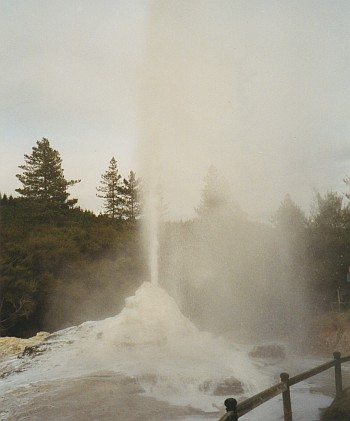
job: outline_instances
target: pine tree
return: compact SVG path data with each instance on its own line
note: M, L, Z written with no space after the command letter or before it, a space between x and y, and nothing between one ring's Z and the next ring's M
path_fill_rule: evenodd
M62 160L58 151L52 148L48 139L44 138L41 141L37 141L37 146L33 146L31 155L24 154L25 164L18 167L23 170L23 174L17 174L16 176L24 187L15 190L26 200L45 209L60 210L72 207L77 203L77 199L69 199L68 187L73 186L81 180L65 180L64 173L62 167Z
M96 193L97 197L104 199L103 207L105 210L105 214L114 219L121 219L123 215L124 200L121 183L120 182L121 176L119 173L116 160L113 156L110 162L108 170L103 174L101 176L100 186L96 190L102 194L97 194Z
M307 244L309 263L308 262L310 280L315 283L315 289L319 294L324 294L323 299L329 302L336 296L336 288L345 286L345 278L350 255L349 235L350 231L350 207L345 203L342 195L336 192L329 191L322 195L317 192L315 196L313 205L308 222L308 229Z
M0 203L4 205L6 205L8 202L8 198L6 194L2 195L0 192Z
M298 205L294 203L289 194L287 194L277 210L270 220L275 227L279 246L279 255L284 257L285 263L289 266L285 269L286 273L286 276L292 276L291 282L295 282L304 278L304 270L306 266L305 259L306 253L307 255L305 242L307 235L307 219L303 211Z
M206 175L204 179L204 187L202 190L200 202L199 206L196 209L197 214L201 217L213 216L225 208L228 207L229 201L227 193L227 189L223 180L219 175L217 170L214 166L210 166Z
M140 197L140 179L136 177L136 172L130 171L128 179L123 180L122 192L124 199L124 216L126 219L133 220L137 219L140 215L141 210Z
M300 207L294 203L289 194L287 194L284 199L281 203L278 209L272 217L271 222L279 229L283 232L295 236L305 231L306 227L306 217Z
M345 184L349 187L350 187L350 177L348 174L343 180ZM349 199L350 199L350 193L344 193L346 198Z

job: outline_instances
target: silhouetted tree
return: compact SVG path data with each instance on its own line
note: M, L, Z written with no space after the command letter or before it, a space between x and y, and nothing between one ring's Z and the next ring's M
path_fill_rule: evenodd
M345 184L349 187L350 187L350 176L347 175L343 180ZM350 193L345 193L345 195L349 200L350 198Z
M314 205L309 221L307 240L310 278L313 283L313 290L321 295L325 305L328 305L336 296L336 288L344 286L347 267L350 260L350 247L349 243L350 227L350 209L348 205L344 205L343 198L340 194L333 192L328 192L323 196L319 193L316 194Z
M202 190L199 206L195 210L199 216L203 218L212 217L230 218L234 216L242 216L242 213L238 205L230 196L228 192L228 184L224 178L220 176L215 166L210 166L204 180L204 186Z
M276 250L275 265L278 254L280 261L280 265L283 271L283 275L293 287L294 289L299 290L306 284L307 272L306 240L307 232L307 219L303 211L292 200L289 194L287 194L270 221L275 225L277 237L278 250Z
M0 202L2 205L6 205L8 202L8 198L6 194L3 194L3 196L0 192Z
M103 174L101 176L100 186L96 190L102 194L97 194L96 193L97 197L104 199L103 206L104 210L105 210L104 214L107 215L113 219L117 218L121 219L123 215L124 201L123 193L121 184L120 180L121 176L118 169L116 160L113 156L110 161L108 170Z
M291 198L289 194L287 194L276 212L273 216L271 222L280 230L288 235L292 235L294 236L303 232L306 228L307 219L301 208L294 203Z
M31 155L24 154L25 164L18 167L23 170L23 174L17 174L16 176L22 184L22 188L17 188L16 191L26 200L43 208L52 209L56 211L72 207L77 203L77 199L68 199L69 195L67 189L81 180L65 180L64 173L62 167L62 160L58 151L52 148L48 139L44 138L41 141L37 141L37 146L33 146Z
M130 171L128 178L123 180L122 193L124 200L124 208L123 217L127 219L134 220L140 216L141 209L140 196L140 179L136 177L136 172Z
M204 187L203 187L199 206L196 210L199 216L205 216L213 212L221 207L227 203L227 200L225 196L223 184L222 179L220 179L217 169L211 165L204 179Z

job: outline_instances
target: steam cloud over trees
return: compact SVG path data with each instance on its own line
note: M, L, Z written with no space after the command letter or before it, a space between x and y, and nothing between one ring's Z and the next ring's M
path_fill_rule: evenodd
M350 260L350 208L347 195L335 192L316 193L309 216L287 194L269 223L251 220L228 193L227 182L220 175L220 169L210 167L204 181L196 217L185 221L163 221L160 232L159 282L178 302L183 312L201 327L220 331L230 329L233 325L258 329L268 326L280 332L291 326L301 302L306 305L303 309L309 314L329 309L339 287L344 294L349 294L346 275ZM103 200L103 213L98 216L87 210L80 209L76 199L70 199L68 191L78 180L67 181L64 176L60 154L51 147L49 140L44 138L34 146L30 155L25 155L25 164L20 166L24 173L16 175L23 185L17 189L18 197L1 194L1 276L0 329L2 335L29 336L40 330L55 330L90 319L99 319L116 314L122 307L125 297L132 293L148 275L141 247L140 223L142 219L140 192L140 181L133 170L124 178L119 172L116 159L112 158L106 171L101 177L98 193ZM252 296L259 296L259 300L252 301ZM299 312L300 318L306 312Z

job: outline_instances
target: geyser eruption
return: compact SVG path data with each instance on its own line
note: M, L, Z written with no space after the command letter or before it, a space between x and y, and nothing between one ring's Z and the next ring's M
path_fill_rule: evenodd
M119 315L97 322L89 322L54 333L35 352L35 357L28 355L21 358L13 358L1 364L0 369L3 377L0 387L1 392L8 392L26 384L38 381L44 382L59 379L74 378L92 373L115 372L131 377L141 385L148 395L177 404L199 407L211 411L222 404L222 396L229 393L242 394L250 394L269 384L270 380L269 376L260 372L247 355L246 350L236 345L227 346L222 340L213 338L211 334L199 331L188 319L181 314L176 303L164 290L149 282L145 282L134 295L126 300L125 307Z
M157 190L154 180L151 180L146 193L144 194L145 212L144 234L145 236L145 246L148 256L149 274L150 280L153 285L158 285L159 271L159 238L160 216L160 198L159 189Z
M232 308L235 317L226 317L227 324L241 326L243 306L249 319L254 319L258 306L263 316L266 312L265 302L261 294L281 296L283 272L279 278L280 284L278 290L268 283L270 279L261 279L261 262L266 262L268 250L251 235L242 232L245 226L239 219L227 226L217 219L211 224L184 225L199 242L175 243L170 279L159 279L159 240L163 193L175 208L168 216L187 214L189 204L198 203L201 181L212 163L234 178L235 172L246 165L234 158L241 152L231 139L239 134L236 107L232 104L234 80L232 49L234 35L231 31L232 25L220 26L222 32L216 36L218 16L230 24L231 2L224 2L227 15L207 1L175 2L152 1L151 5L149 27L139 105L140 113L140 157L145 185L145 244L149 265L149 282L144 282L134 295L126 300L125 307L118 316L96 322L88 322L53 334L43 343L36 358L25 357L4 362L0 368L5 377L0 384L0 391L12 389L31 382L81 376L91 372L112 371L134 378L149 395L178 404L197 406L207 410L222 406L223 396L253 394L274 383L269 368L263 367L249 357L249 347L225 341L197 328L180 310L182 303L173 299L161 286L172 292L171 285L193 281L178 297L188 296L187 291L200 292L205 298L201 311L205 322ZM270 234L267 229L259 227L261 238L268 239ZM254 254L242 256L241 252L244 247L252 249ZM247 261L238 267L233 257ZM255 266L249 274L240 269ZM184 282L183 277L187 270L190 274ZM235 235L236 243L230 242ZM248 226L254 232L255 226Z
M151 219L150 228L151 233L150 236L150 271L151 283L154 285L158 285L159 269L158 271L159 249L159 241L158 237L159 233L159 225L157 215L153 215Z
M269 339L284 338L287 331L301 324L305 312L304 273L291 273L290 254L282 240L276 238L269 216L265 214L264 223L256 216L276 203L276 209L287 187L278 182L288 167L283 154L277 159L273 144L281 137L259 120L268 112L265 101L256 103L264 83L257 86L254 75L259 66L254 60L254 53L247 57L245 47L250 45L249 38L242 37L239 6L229 1L221 1L219 7L209 0L168 2L152 0L149 7L144 59L140 81L138 102L139 160L146 187L146 200L150 211L146 223L147 238L146 247L150 264L150 279L160 284L175 299L181 310L205 330L231 332L235 329L246 334L270 335ZM195 210L200 203L204 177L212 165L228 181L225 185L225 195L243 209L241 213L223 209L209 218L200 218ZM159 239L159 220L155 202L159 184L169 209L166 217L174 223ZM275 122L276 110L272 109L266 121ZM256 88L257 98L253 95L250 83ZM244 213L254 211L252 218ZM159 258L159 243L162 244Z

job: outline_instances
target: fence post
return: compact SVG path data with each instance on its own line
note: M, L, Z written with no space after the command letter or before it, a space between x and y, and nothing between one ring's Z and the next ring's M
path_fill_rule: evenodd
M337 351L333 353L333 354L335 362L334 366L335 368L335 380L336 392L336 396L339 397L342 392L342 383L341 364L341 353Z
M224 401L224 404L226 408L226 412L230 412L230 414L229 418L226 418L230 421L238 421L237 406L237 400L233 398L229 398Z
M285 383L287 387L287 391L282 392L283 401L284 417L284 421L292 421L292 417L291 400L290 396L289 379L289 374L287 373L281 373L280 375L281 381Z

